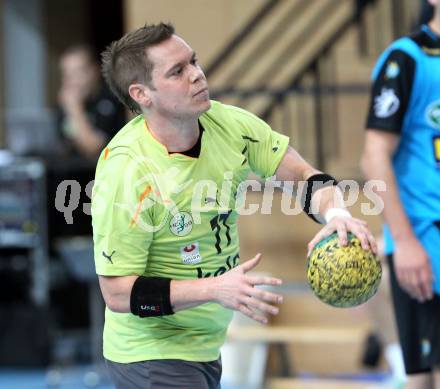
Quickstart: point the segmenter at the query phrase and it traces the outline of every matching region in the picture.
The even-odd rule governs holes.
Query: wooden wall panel
[[[265,1],[261,0],[224,0],[220,1],[204,0],[188,0],[184,1],[174,0],[125,0],[124,12],[126,31],[132,30],[147,23],[168,22],[172,22],[176,28],[177,33],[185,39],[194,49],[198,54],[199,59],[202,65],[206,66],[211,60],[254,14],[258,11]]]

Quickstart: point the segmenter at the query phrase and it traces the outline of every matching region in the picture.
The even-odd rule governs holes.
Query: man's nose
[[[199,66],[193,66],[191,70],[190,77],[191,84],[199,80],[204,78],[204,74],[202,70]]]

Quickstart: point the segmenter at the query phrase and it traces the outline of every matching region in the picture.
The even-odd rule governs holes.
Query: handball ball
[[[359,305],[370,299],[376,292],[379,286],[381,280],[382,270],[380,262],[378,258],[372,251],[363,249],[359,240],[352,234],[348,233],[348,244],[341,247],[337,233],[333,234],[319,242],[313,250],[308,260],[307,267],[307,277],[310,285],[313,291],[320,300],[334,307],[351,307]]]

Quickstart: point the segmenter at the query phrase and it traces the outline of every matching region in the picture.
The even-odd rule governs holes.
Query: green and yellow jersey
[[[136,117],[119,132],[102,152],[98,162],[92,200],[92,209],[96,272],[100,275],[111,276],[137,275],[163,277],[179,280],[219,276],[239,264],[239,245],[237,227],[237,205],[241,184],[251,170],[263,178],[272,177],[288,147],[288,138],[274,131],[263,121],[246,111],[213,101],[210,109],[199,118],[203,131],[199,158],[194,158],[178,153],[168,153],[167,149],[153,137],[143,116]],[[211,361],[217,359],[232,315],[231,311],[215,303],[208,303],[167,316],[142,318],[129,313],[116,313],[106,308],[104,332],[104,355],[106,359],[121,363],[155,359],[178,359],[192,361]]]

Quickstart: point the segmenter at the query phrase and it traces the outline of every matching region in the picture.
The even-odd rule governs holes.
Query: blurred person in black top
[[[96,161],[102,149],[126,122],[126,113],[125,109],[107,88],[101,77],[99,61],[95,52],[89,45],[79,44],[67,48],[60,57],[59,62],[60,77],[61,81],[58,93],[57,124],[57,131],[60,139],[60,148],[51,152],[47,159],[48,171],[48,189],[49,237],[52,248],[54,238],[80,236],[91,236],[91,217],[83,212],[82,204],[89,203],[90,199],[85,192],[86,185],[93,180]],[[74,180],[80,184],[81,190],[79,205],[73,212],[73,224],[67,224],[63,214],[55,209],[55,201],[58,185],[65,180]],[[70,199],[67,192],[65,203]]]
[[[66,256],[66,245],[72,237],[91,239],[92,229],[90,216],[84,212],[83,205],[91,202],[86,192],[86,186],[93,180],[96,161],[103,148],[126,122],[126,110],[108,89],[101,77],[99,58],[89,45],[79,44],[67,48],[59,58],[60,84],[58,92],[58,106],[56,112],[56,119],[59,147],[55,150],[51,150],[45,155],[48,171],[48,225],[49,245],[53,267],[58,266],[58,273],[63,275],[62,280],[58,279],[56,285],[52,285],[51,302],[56,324],[62,329],[77,329],[87,327],[89,323],[87,296],[89,286],[83,277],[79,277],[69,266],[69,260]],[[69,224],[62,213],[54,206],[58,187],[65,179],[78,182],[81,189],[78,205],[72,212],[73,223]],[[76,255],[76,261],[81,261],[81,268],[90,268],[93,272],[93,264],[84,251],[84,255]],[[75,196],[71,190],[58,192],[58,196],[62,196],[66,206]],[[83,301],[79,307],[77,301]],[[72,252],[68,257],[73,258]]]
[[[67,155],[74,155],[86,157],[94,161],[103,147],[125,123],[125,111],[123,107],[105,86],[101,79],[98,59],[91,48],[86,45],[76,45],[67,49],[62,55],[59,63],[61,75],[61,84],[58,96],[59,105],[57,126],[66,149]]]

